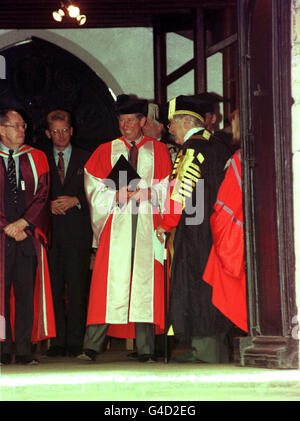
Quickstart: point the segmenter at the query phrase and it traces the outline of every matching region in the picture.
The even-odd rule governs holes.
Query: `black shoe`
[[[17,364],[30,365],[35,365],[39,364],[39,361],[35,358],[31,356],[25,355],[16,355],[16,362]]]
[[[2,353],[1,358],[1,364],[5,365],[9,365],[11,362],[11,355],[7,353]]]
[[[53,357],[64,356],[66,355],[66,351],[65,348],[58,346],[52,346],[54,347],[50,347],[48,351],[46,352],[46,356],[49,357]]]
[[[148,363],[153,363],[157,362],[157,360],[155,356],[151,354],[143,354],[138,357],[139,361],[139,362]]]
[[[80,354],[77,358],[82,360],[89,361],[94,361],[96,360],[97,352],[93,350],[87,349]]]

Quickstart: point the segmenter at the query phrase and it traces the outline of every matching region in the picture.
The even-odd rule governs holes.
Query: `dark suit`
[[[81,206],[76,206],[66,211],[66,215],[52,215],[51,244],[48,254],[55,312],[57,335],[51,342],[51,346],[57,346],[68,349],[72,354],[75,349],[75,354],[81,350],[85,328],[87,299],[89,280],[89,266],[92,238],[92,233],[90,225],[89,209],[84,190],[83,168],[89,157],[89,153],[72,145],[72,151],[64,183],[60,182],[52,148],[46,152],[49,162],[51,178],[51,200],[55,200],[59,196],[76,196],[79,200]]]
[[[2,347],[2,352],[6,354],[12,354],[13,339],[10,320],[10,295],[12,283],[14,290],[16,312],[15,327],[15,346],[17,355],[31,355],[31,334],[33,322],[33,308],[34,286],[36,266],[36,253],[32,239],[29,235],[24,241],[17,242],[12,238],[5,235],[5,291],[4,295],[5,299],[6,339]],[[19,187],[17,191],[17,201],[14,207],[9,186],[6,169],[4,171],[5,176],[3,189],[4,193],[4,207],[6,219],[10,223],[15,221],[22,217],[26,209],[25,200],[25,192]],[[22,181],[22,175],[20,171],[19,176]]]
[[[49,235],[49,168],[45,153],[26,145],[22,145],[15,151],[13,159],[16,165],[18,186],[16,191],[12,184],[14,172],[8,172],[8,150],[2,142],[0,148],[0,292],[0,317],[1,321],[0,334],[2,349],[1,361],[5,364],[10,364],[13,350],[13,340],[15,344],[16,362],[29,363],[34,361],[31,354],[31,341],[36,342],[55,335],[55,327],[51,292],[46,253]],[[27,236],[25,240],[17,241],[5,233],[5,227],[14,222],[22,218],[29,224],[25,231]],[[10,301],[11,286],[13,289],[14,300]]]

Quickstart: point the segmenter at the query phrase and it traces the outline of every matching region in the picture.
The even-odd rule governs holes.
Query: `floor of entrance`
[[[129,351],[123,348],[117,349],[112,348],[99,355],[95,362],[89,362],[67,357],[49,358],[39,355],[40,364],[33,366],[25,366],[13,364],[6,366],[1,365],[0,388],[0,401],[93,401],[102,402],[107,406],[107,401],[119,402],[134,401],[145,402],[152,406],[153,402],[164,401],[168,402],[241,401],[300,401],[300,370],[276,370],[248,367],[240,367],[233,363],[221,365],[195,363],[179,364],[174,359],[176,353],[182,353],[183,349],[176,349],[168,363],[161,359],[154,363],[141,363],[128,358]]]

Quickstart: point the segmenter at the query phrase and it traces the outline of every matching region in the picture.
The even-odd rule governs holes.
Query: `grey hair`
[[[201,127],[205,128],[204,122],[203,124],[198,118],[197,118],[191,115],[187,114],[179,114],[175,116],[174,115],[174,120],[182,120],[184,118],[188,118],[191,122],[194,128],[195,127]]]

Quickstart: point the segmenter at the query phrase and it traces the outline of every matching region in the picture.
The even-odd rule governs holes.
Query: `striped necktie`
[[[15,162],[13,156],[14,150],[9,150],[7,173],[9,183],[12,195],[12,200],[14,204],[17,204],[17,186],[16,173],[16,169]]]

